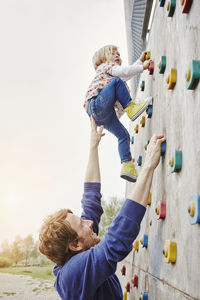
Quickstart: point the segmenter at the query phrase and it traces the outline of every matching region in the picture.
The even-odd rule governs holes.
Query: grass
[[[0,273],[4,273],[20,275],[27,275],[32,277],[33,278],[38,278],[47,280],[52,279],[52,280],[55,278],[52,272],[52,266],[39,267],[37,266],[31,266],[29,267],[14,267],[4,268],[0,268]]]
[[[13,296],[17,294],[14,292],[4,292],[3,294],[7,295],[8,296]]]

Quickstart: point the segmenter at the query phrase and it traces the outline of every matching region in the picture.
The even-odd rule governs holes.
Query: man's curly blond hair
[[[69,250],[69,245],[72,242],[78,242],[78,236],[76,232],[71,228],[70,223],[66,219],[68,213],[72,213],[72,211],[68,209],[62,209],[57,212],[51,215],[47,216],[40,230],[39,237],[39,251],[52,261],[59,266],[63,265],[76,253]]]

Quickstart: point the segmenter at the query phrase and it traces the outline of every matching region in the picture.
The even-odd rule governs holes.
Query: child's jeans
[[[89,116],[92,114],[96,122],[97,126],[103,125],[106,129],[116,136],[118,140],[118,149],[121,161],[122,162],[131,161],[132,157],[131,158],[130,145],[130,137],[128,132],[119,120],[116,114],[114,107],[116,100],[120,100],[119,101],[124,109],[129,105],[132,100],[127,88],[124,83],[121,79],[116,77],[108,84],[102,89],[98,96],[94,97],[89,100],[88,112]]]

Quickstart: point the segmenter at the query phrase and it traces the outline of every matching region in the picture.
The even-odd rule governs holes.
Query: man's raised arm
[[[98,182],[99,184],[100,180],[101,182],[100,177],[99,158],[98,155],[98,146],[101,139],[101,137],[105,135],[106,134],[102,133],[103,129],[103,126],[99,126],[101,127],[97,130],[97,127],[94,118],[91,116],[90,120],[91,124],[91,131],[90,146],[88,164],[86,170],[85,178],[84,182]]]
[[[99,166],[98,147],[101,138],[104,134],[102,133],[103,129],[102,125],[97,131],[97,127],[94,119],[91,115],[90,122],[91,120],[91,133],[90,142],[89,157],[87,166],[86,171],[84,183],[84,192],[82,200],[82,205],[83,211],[81,217],[82,219],[93,220],[93,231],[98,235],[98,225],[100,221],[100,218],[103,212],[101,204],[101,195],[100,190],[101,186],[100,181],[100,170]]]
[[[149,144],[144,164],[142,169],[139,175],[136,183],[132,190],[128,195],[128,199],[133,200],[137,202],[146,207],[147,205],[150,190],[152,182],[153,174],[155,169],[159,163],[160,159],[161,151],[161,144],[166,140],[164,136],[161,136],[153,135]]]

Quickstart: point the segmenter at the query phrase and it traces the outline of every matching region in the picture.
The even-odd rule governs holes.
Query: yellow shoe
[[[152,97],[148,97],[145,101],[139,104],[134,104],[134,100],[132,100],[132,101],[124,110],[127,114],[129,118],[133,121],[135,120],[146,110],[148,106],[152,104],[152,99],[153,99]]]
[[[124,179],[132,182],[136,182],[138,175],[138,173],[135,168],[133,163],[131,162],[124,162],[123,161],[122,166],[120,177]]]

